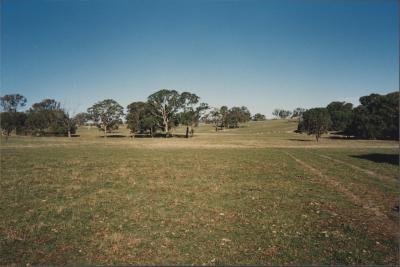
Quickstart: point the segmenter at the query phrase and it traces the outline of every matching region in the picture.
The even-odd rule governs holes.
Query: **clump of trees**
[[[291,116],[292,114],[292,112],[288,110],[280,109],[274,109],[274,111],[272,113],[273,116],[275,116],[275,118],[285,119]]]
[[[238,128],[240,123],[245,123],[251,120],[251,114],[247,107],[244,106],[240,107],[233,107],[229,109],[226,105],[219,108],[215,108],[208,113],[205,118],[206,123],[210,123],[214,125],[216,131],[221,130],[225,128]]]
[[[377,139],[388,139],[399,140],[399,92],[394,92],[385,95],[375,94],[371,94],[367,96],[364,96],[359,99],[360,105],[353,109],[351,119],[345,130],[346,135],[351,135],[358,138]]]
[[[13,130],[17,134],[30,134],[39,136],[40,135],[50,134],[55,135],[67,135],[71,138],[71,134],[75,133],[76,125],[66,109],[62,108],[59,102],[58,102],[53,99],[45,99],[40,102],[34,104],[25,112],[19,112],[17,108],[24,107],[27,101],[25,97],[19,94],[13,94],[9,95],[6,95],[0,98],[0,104],[3,111],[1,114],[1,128],[3,133],[8,137]]]
[[[255,121],[265,121],[266,119],[265,115],[264,115],[260,113],[257,113],[253,115],[252,120]]]
[[[24,127],[26,119],[26,114],[22,112],[18,112],[18,108],[26,106],[27,99],[23,96],[19,94],[11,94],[0,97],[0,105],[3,111],[0,115],[0,125],[2,132],[7,138],[13,130],[17,133],[21,133]]]
[[[341,102],[336,101],[331,103],[325,108],[317,108],[308,110],[304,112],[301,120],[298,126],[298,131],[316,135],[317,141],[323,132],[334,131],[348,136],[365,139],[388,139],[399,140],[399,92],[394,92],[385,95],[375,94],[364,96],[359,99],[360,105],[354,108],[351,103]]]
[[[208,104],[199,102],[200,98],[195,94],[188,92],[184,92],[180,93],[175,90],[163,89],[148,96],[147,102],[133,102],[127,106],[128,111],[126,118],[127,126],[133,134],[137,133],[154,135],[157,131],[163,132],[166,137],[171,135],[171,129],[172,129],[179,125],[186,126],[186,132],[185,137],[189,138],[189,131],[193,137],[194,132],[193,127],[197,126],[203,114],[208,108]]]

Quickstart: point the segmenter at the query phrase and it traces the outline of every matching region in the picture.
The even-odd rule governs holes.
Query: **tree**
[[[398,140],[399,136],[399,92],[394,92],[386,95],[372,94],[360,98],[361,105],[353,109],[351,122],[347,127],[345,131],[347,135],[352,135],[359,138],[374,139],[380,138]]]
[[[17,108],[20,107],[24,107],[26,104],[27,100],[23,95],[17,94],[12,94],[8,95],[5,95],[1,97],[0,98],[0,104],[4,112],[17,112]]]
[[[329,130],[338,131],[344,131],[348,126],[351,122],[352,118],[352,113],[353,105],[350,103],[334,101],[329,104],[328,104],[327,108],[331,118],[332,124]]]
[[[274,112],[273,110],[272,115],[276,117],[277,119],[279,116],[280,109],[274,109]]]
[[[291,117],[289,116],[293,113],[292,112],[288,110],[282,110],[284,109],[280,110],[278,115],[281,119],[285,119],[289,117]]]
[[[149,103],[143,102],[133,102],[127,106],[128,114],[127,112],[126,118],[127,128],[134,134],[139,131],[140,133],[146,132],[150,132],[150,135],[153,136],[157,129],[160,128],[160,122],[157,117],[154,116],[152,110],[151,112],[152,107]]]
[[[252,118],[253,121],[262,121],[266,120],[266,119],[265,115],[264,115],[260,113],[256,113]]]
[[[306,111],[306,109],[299,107],[295,109],[294,109],[292,113],[292,118],[299,118],[299,121],[300,119],[305,111]]]
[[[177,111],[181,108],[183,104],[181,95],[175,90],[163,89],[155,93],[154,93],[148,97],[148,103],[153,107],[152,111],[154,115],[162,120],[163,130],[168,135],[171,127],[171,123],[176,119]]]
[[[192,134],[193,132],[193,125],[194,127],[198,126],[199,121],[205,111],[209,108],[208,104],[204,103],[200,103],[199,105],[195,106],[196,103],[197,105],[198,99],[195,101],[193,101],[187,105],[184,109],[180,114],[179,119],[180,117],[180,123],[186,126],[186,132],[185,137],[189,139],[189,126],[191,129]]]
[[[317,143],[322,134],[327,132],[331,124],[330,116],[328,110],[325,108],[313,108],[309,110],[308,110],[303,114],[303,118],[301,122],[298,127],[299,132],[300,131],[304,131],[309,135],[314,134],[316,137]]]
[[[6,137],[6,142],[8,139],[8,137],[12,131],[15,127],[15,121],[14,112],[2,112],[0,115],[0,124],[2,131],[2,132]]]
[[[214,124],[215,130],[217,133],[219,125],[222,124],[222,116],[220,112],[220,109],[216,108],[213,108],[209,113],[204,116],[207,123],[211,123]]]
[[[75,122],[77,126],[82,126],[86,124],[84,123],[87,123],[89,119],[89,115],[87,113],[83,112],[76,114],[73,119]]]
[[[118,124],[122,123],[121,116],[125,115],[124,114],[122,106],[118,104],[115,100],[109,99],[105,99],[107,100],[100,101],[96,103],[91,107],[87,111],[90,118],[94,121],[96,125],[100,130],[104,131],[105,139],[107,136],[107,132],[112,131],[110,130],[118,129]]]
[[[49,122],[48,117],[44,112],[36,112],[30,111],[32,112],[28,112],[26,122],[25,124],[28,131],[35,135],[42,135],[49,126]]]

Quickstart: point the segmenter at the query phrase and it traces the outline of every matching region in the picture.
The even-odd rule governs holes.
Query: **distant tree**
[[[329,104],[328,104],[327,108],[331,118],[332,124],[329,130],[338,131],[344,131],[348,126],[351,122],[352,118],[352,113],[353,105],[350,103],[334,101]]]
[[[306,111],[306,109],[299,107],[295,109],[294,109],[292,113],[292,118],[296,118],[300,119],[305,111]]]
[[[301,122],[298,127],[299,131],[303,132],[303,131],[310,135],[315,135],[316,137],[317,143],[322,134],[327,132],[331,124],[330,116],[328,110],[325,108],[312,108],[303,113],[303,118]]]
[[[232,107],[232,108],[228,110],[228,112],[226,116],[226,122],[224,126],[230,128],[235,128],[239,127],[239,123],[246,122],[249,120],[249,114],[250,114],[247,109],[248,108],[242,107],[243,108],[237,107]]]
[[[89,119],[89,114],[84,112],[83,112],[76,114],[73,119],[77,126],[82,126],[86,124],[90,118]]]
[[[266,119],[265,115],[264,115],[260,113],[256,113],[252,118],[253,121],[262,121],[266,120]]]
[[[223,118],[220,112],[220,109],[216,108],[213,108],[205,117],[207,122],[210,123],[212,123],[214,125],[216,133],[218,130],[218,129],[223,122],[222,123]]]
[[[118,129],[118,125],[122,123],[121,116],[125,115],[124,114],[122,106],[118,104],[115,100],[109,99],[105,99],[107,100],[100,101],[96,103],[91,107],[87,111],[91,120],[93,120],[98,128],[104,132],[106,139],[107,135],[107,132],[112,131],[110,130]]]
[[[5,95],[1,97],[0,98],[0,104],[4,112],[17,112],[18,107],[24,107],[26,104],[27,100],[23,95],[17,94],[8,94],[10,95]]]
[[[15,130],[16,134],[21,134],[22,130],[23,132],[25,128],[26,114],[23,112],[18,112],[11,111],[7,112],[4,112],[0,113],[0,124],[2,131],[3,134],[7,137],[10,135],[13,130]]]
[[[17,112],[19,106],[20,107],[24,107],[26,104],[27,100],[23,95],[17,94],[8,94],[10,95],[5,95],[1,97],[0,98],[0,107],[1,105],[3,111],[7,113],[8,112],[13,113],[15,114],[8,114],[3,115],[3,116],[6,121],[3,126],[8,125],[7,127],[8,129],[9,125],[13,125],[14,128],[10,131],[2,128],[4,133],[6,133],[6,136],[9,136],[13,129],[16,133],[17,134],[22,130],[23,126],[21,123],[24,123],[24,119],[27,116],[21,115],[23,113]]]
[[[61,104],[57,101],[53,99],[45,99],[40,102],[36,103],[33,104],[31,108],[32,111],[49,111],[60,110],[61,108]]]
[[[289,117],[291,117],[289,116],[293,113],[292,112],[288,110],[282,110],[284,109],[280,110],[278,115],[281,119],[285,119]]]
[[[225,127],[228,127],[228,118],[229,108],[226,106],[221,106],[220,110],[219,108],[219,113],[221,117],[221,121],[219,126],[221,130]]]
[[[179,115],[180,122],[181,124],[186,126],[186,132],[185,137],[189,139],[189,126],[190,128],[190,132],[192,133],[192,137],[194,132],[193,127],[197,127],[199,123],[199,121],[205,111],[209,108],[208,104],[204,103],[200,103],[199,105],[195,105],[198,103],[199,98],[193,96],[189,103],[187,103],[183,109],[183,110]]]
[[[280,109],[274,109],[274,112],[273,110],[272,115],[276,117],[277,118],[279,118]]]

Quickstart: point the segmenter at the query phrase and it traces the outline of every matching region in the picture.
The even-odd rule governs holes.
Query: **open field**
[[[122,129],[112,137],[104,139],[96,128],[79,128],[78,136],[70,139],[58,137],[10,137],[8,141],[1,139],[0,224],[0,264],[198,264],[216,265],[225,264],[275,264],[399,264],[398,214],[398,142],[388,141],[346,140],[325,136],[318,144],[312,136],[293,133],[297,122],[277,121],[251,122],[238,129],[230,129],[216,133],[210,125],[203,125],[195,129],[195,138],[129,138],[127,129]],[[183,133],[184,129],[177,129],[176,133]]]

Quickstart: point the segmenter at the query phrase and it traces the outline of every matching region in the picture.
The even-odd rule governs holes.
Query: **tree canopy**
[[[318,141],[322,134],[327,132],[331,124],[330,116],[328,110],[325,108],[314,108],[307,110],[303,115],[303,120],[299,123],[298,130],[304,132],[305,132],[310,135],[315,135],[317,141]]]
[[[1,97],[0,98],[0,104],[4,112],[16,112],[18,108],[19,107],[23,107],[26,105],[27,99],[23,95],[17,94],[8,94],[10,95],[5,95]]]
[[[96,103],[91,107],[87,111],[91,120],[93,120],[97,127],[104,132],[105,137],[107,137],[107,132],[112,131],[110,130],[118,129],[118,125],[122,123],[121,116],[125,115],[124,114],[122,106],[118,104],[115,100],[111,99],[106,99]]]

